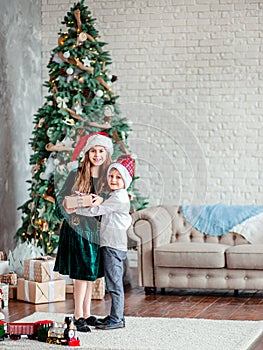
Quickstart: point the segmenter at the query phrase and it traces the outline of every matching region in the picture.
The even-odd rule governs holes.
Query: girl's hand
[[[98,206],[102,204],[104,200],[103,198],[97,195],[93,194],[92,195],[92,206]]]
[[[70,214],[68,215],[72,214],[77,211],[77,208],[68,208],[66,207],[66,203],[65,198],[62,203],[62,205],[64,208],[67,214]]]

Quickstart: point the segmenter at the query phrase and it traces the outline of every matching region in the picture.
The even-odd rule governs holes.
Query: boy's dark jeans
[[[123,274],[123,262],[126,258],[127,252],[116,249],[109,247],[101,247],[101,251],[103,260],[105,277],[105,281],[107,290],[111,296],[112,300],[110,316],[110,319],[115,322],[120,322],[124,320],[124,297]]]

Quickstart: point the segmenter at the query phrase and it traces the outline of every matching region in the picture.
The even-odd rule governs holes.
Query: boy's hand
[[[103,199],[103,198],[97,195],[93,194],[92,195],[92,206],[98,206],[102,204],[104,200]]]

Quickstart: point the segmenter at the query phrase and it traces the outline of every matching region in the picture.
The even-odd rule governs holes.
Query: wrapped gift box
[[[8,306],[9,292],[9,288],[8,284],[0,283],[0,289],[2,292],[2,298],[4,302],[4,307]]]
[[[105,285],[104,278],[98,278],[93,284],[92,295],[92,299],[98,299],[100,300],[104,298],[105,294]],[[67,284],[66,287],[66,293],[70,294],[73,293],[74,293],[74,284]]]
[[[11,299],[16,300],[17,298],[17,285],[9,285],[9,299]]]
[[[0,275],[1,283],[5,283],[11,285],[16,285],[17,283],[17,274],[14,272],[10,272],[5,274],[1,276]]]
[[[20,300],[36,304],[47,303],[61,301],[65,301],[65,287],[66,285],[65,280],[62,279],[40,283],[33,281],[26,280],[23,278],[18,278],[17,295],[17,299]]]
[[[78,203],[78,197],[80,197],[76,194],[73,195],[65,197],[65,204],[68,209],[75,208],[76,208],[80,206]],[[93,205],[92,204],[92,196],[87,194],[88,195],[81,195],[81,197],[83,201],[83,205],[84,207]]]
[[[40,283],[45,282],[62,279],[61,278],[59,272],[54,272],[53,270],[55,262],[55,258],[48,256],[43,256],[41,257],[32,259],[28,259],[24,260],[24,278],[27,280],[38,282]]]

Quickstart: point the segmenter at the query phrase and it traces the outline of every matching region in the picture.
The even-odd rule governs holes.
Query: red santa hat
[[[89,134],[82,137],[81,137],[76,146],[73,152],[72,157],[72,161],[76,161],[81,152],[84,154],[89,151],[92,147],[99,146],[103,146],[112,156],[113,150],[113,145],[111,140],[107,134],[108,133],[102,132],[96,132],[98,133]]]
[[[131,184],[134,173],[135,160],[130,156],[132,155],[120,155],[122,156],[118,157],[117,161],[112,163],[109,167],[107,173],[107,177],[113,168],[117,169],[122,177],[125,184],[125,189],[127,189],[130,185]]]

